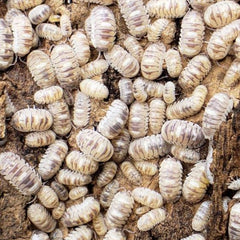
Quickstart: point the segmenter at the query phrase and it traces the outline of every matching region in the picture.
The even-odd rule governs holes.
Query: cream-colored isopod
[[[182,70],[182,62],[181,57],[178,51],[174,49],[170,49],[166,52],[165,59],[165,60],[167,68],[168,73],[170,77],[174,78],[179,77],[180,74]]]
[[[47,20],[49,17],[52,11],[48,4],[42,4],[40,5],[39,5],[30,10],[28,14],[28,17],[32,24],[36,25],[41,23]]]
[[[36,91],[34,95],[34,101],[39,104],[48,104],[52,103],[61,99],[63,95],[63,89],[59,86],[53,86],[40,90]]]
[[[233,87],[239,82],[240,76],[240,69],[239,71],[240,65],[240,59],[236,58],[238,59],[233,60],[233,61],[227,71],[224,77],[223,81],[225,85],[229,87]]]
[[[67,240],[75,240],[79,239],[84,240],[91,240],[93,235],[93,233],[91,229],[85,225],[81,225],[83,226],[80,226],[71,231],[70,232],[64,239]]]
[[[54,190],[50,187],[45,185],[46,186],[42,186],[37,195],[38,197],[38,198],[44,207],[45,206],[47,208],[54,208],[58,206],[59,202],[59,201],[58,197]]]
[[[40,38],[44,38],[53,41],[58,41],[62,39],[62,33],[60,28],[54,24],[48,23],[40,23],[36,28],[35,30],[37,34]]]
[[[133,85],[131,79],[125,78],[121,78],[118,83],[120,95],[120,99],[125,103],[128,105],[132,103],[134,101],[133,90]]]
[[[44,0],[8,0],[8,7],[11,8],[17,8],[15,9],[25,10],[36,6],[41,4]]]

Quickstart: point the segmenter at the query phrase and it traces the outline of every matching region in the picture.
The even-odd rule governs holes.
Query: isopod
[[[163,96],[164,86],[163,84],[158,82],[148,81],[147,84],[147,88],[146,90],[149,97],[161,98]]]
[[[66,230],[66,227],[65,229],[61,228],[60,230],[60,228],[56,228],[53,232],[51,232],[50,236],[51,240],[63,240],[63,237],[67,234],[63,231]]]
[[[232,207],[230,211],[230,214],[228,226],[228,231],[229,239],[232,240],[238,239],[240,235],[240,219],[239,215],[240,209],[240,203],[235,203]]]
[[[54,208],[58,206],[59,204],[59,200],[57,195],[54,190],[50,187],[45,185],[46,186],[42,186],[37,195],[38,197],[38,198],[44,207],[49,208]]]
[[[72,33],[72,29],[70,17],[68,14],[62,14],[60,18],[60,26],[61,32],[63,37],[70,37]]]
[[[40,231],[36,230],[32,233],[31,238],[31,240],[50,240],[50,239],[47,233]]]
[[[126,240],[126,238],[122,231],[122,230],[114,228],[114,229],[109,230],[105,236],[104,236],[103,240]]]
[[[111,161],[110,161],[106,163],[105,163],[102,170],[98,176],[96,182],[97,186],[102,187],[106,185],[112,181],[112,180],[115,176],[117,172],[117,164],[115,162]]]
[[[64,239],[67,240],[75,240],[79,239],[84,240],[91,240],[93,235],[92,230],[88,227],[85,225],[81,226],[80,226],[71,231]]]
[[[169,44],[173,42],[175,38],[175,33],[176,35],[177,29],[176,23],[175,21],[171,21],[162,32],[161,35],[161,41],[165,44]]]
[[[59,100],[63,97],[63,89],[61,87],[57,86],[53,86],[40,90],[36,91],[34,95],[34,101],[39,104],[49,104]]]
[[[93,227],[95,231],[97,234],[97,235],[101,236],[105,235],[108,230],[106,225],[105,222],[103,215],[100,213],[93,219],[92,224],[93,222]]]
[[[63,36],[62,35],[61,29],[57,26],[53,24],[49,23],[39,23],[41,24],[37,25],[36,30],[35,28],[37,34],[40,38],[44,38],[53,41],[57,41],[61,40]]]
[[[28,13],[28,17],[32,24],[36,25],[46,21],[49,17],[51,13],[51,8],[46,4],[42,4],[35,7]]]
[[[179,77],[180,74],[182,70],[182,64],[181,57],[178,51],[173,49],[170,49],[166,52],[165,59],[166,64],[168,73],[170,77],[174,78]]]
[[[142,215],[150,211],[152,209],[150,207],[146,206],[141,206],[143,207],[139,207],[135,210],[135,214],[138,215]]]
[[[133,91],[133,95],[135,99],[139,102],[145,102],[147,100],[148,96],[146,89],[147,89],[147,81],[140,77],[138,78],[136,78],[133,83],[132,89]]]
[[[66,188],[61,184],[55,181],[54,180],[51,184],[51,188],[56,192],[58,196],[61,201],[66,201],[68,198],[68,192]]]
[[[53,218],[57,220],[61,218],[63,215],[65,211],[66,207],[65,208],[65,203],[63,202],[59,202],[58,206],[56,207],[52,210],[52,214]]]
[[[90,221],[98,215],[100,211],[100,206],[99,202],[92,197],[87,197],[82,203],[73,205],[70,207],[66,209],[66,211],[61,219],[61,224],[62,222],[64,226],[68,227],[72,227],[81,225],[86,223]]]
[[[165,83],[164,88],[163,94],[163,98],[166,104],[171,104],[176,100],[175,91],[175,84],[173,82],[169,81]]]
[[[24,15],[23,12],[18,9],[14,8],[10,8],[10,10],[9,8],[4,18],[7,23],[7,25],[11,26],[14,18],[17,16],[22,15]]]
[[[36,6],[41,4],[44,0],[30,0],[32,1],[26,0],[10,0],[8,1],[9,7],[10,8],[15,8],[17,9],[24,10],[35,7]]]
[[[135,161],[134,164],[136,168],[142,175],[153,176],[157,173],[158,169],[156,164],[150,162],[144,161]]]
[[[0,154],[0,174],[8,181],[17,189],[23,194],[25,195],[29,195],[36,194],[36,193],[40,188],[42,186],[42,182],[40,177],[39,176],[32,167],[21,158],[18,155],[11,152],[4,152]]]
[[[185,238],[179,239],[182,240],[205,240],[205,237],[200,234],[193,234]]]
[[[134,101],[133,90],[133,85],[131,79],[125,78],[121,78],[118,83],[120,95],[120,99],[125,103],[128,105],[132,103]]]
[[[78,187],[72,188],[69,192],[69,198],[72,200],[76,200],[80,198],[85,196],[88,192],[88,191],[87,187],[83,186],[84,187]]]
[[[233,45],[234,53],[235,55],[239,60],[240,56],[240,36],[238,36],[235,41]]]
[[[226,86],[230,87],[234,87],[238,82],[240,78],[240,73],[239,69],[240,65],[240,59],[236,58],[238,59],[236,59],[232,62],[225,75],[223,81]]]
[[[195,10],[201,11],[207,7],[211,4],[215,3],[217,1],[215,0],[190,0],[189,2],[192,8]]]
[[[57,140],[52,144],[50,145],[41,159],[38,167],[38,171],[41,176],[44,180],[47,180],[51,178],[57,173],[60,168],[65,157],[68,151],[68,147],[66,143],[62,140]],[[62,200],[65,200],[63,199],[59,198]],[[57,182],[56,185],[58,185]],[[57,186],[56,186],[57,188],[59,187]]]

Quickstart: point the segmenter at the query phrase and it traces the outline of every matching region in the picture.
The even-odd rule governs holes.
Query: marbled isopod
[[[128,119],[129,112],[128,107],[125,103],[118,99],[115,99],[111,104],[106,114],[100,121],[97,127],[98,132],[102,133],[101,134],[109,139],[112,139],[119,135],[123,129]]]
[[[92,180],[91,176],[89,175],[85,175],[81,173],[73,171],[66,169],[61,169],[58,173],[56,177],[59,183],[66,185],[75,186],[83,186],[89,184]]]
[[[84,186],[82,187],[78,187],[72,188],[69,192],[69,198],[72,200],[76,200],[80,198],[85,196],[88,192],[88,188]]]
[[[63,36],[62,35],[61,29],[57,26],[53,24],[49,23],[40,23],[35,29],[35,30],[37,34],[40,38],[44,38],[53,41],[57,41],[61,40]]]
[[[102,191],[100,195],[100,200],[99,200],[102,207],[105,208],[109,207],[113,199],[115,194],[118,192],[119,188],[119,183],[115,178],[114,180],[105,186]]]
[[[65,203],[63,202],[59,202],[58,206],[56,207],[52,210],[52,214],[53,218],[57,220],[61,218],[63,215],[65,211],[66,207],[65,208]]]
[[[25,136],[25,143],[28,147],[32,147],[33,148],[47,146],[55,142],[56,136],[56,135],[52,130],[49,130],[41,132],[36,132],[30,133]]]
[[[130,143],[128,152],[132,158],[136,161],[146,160],[150,160],[155,158],[159,158],[159,156],[163,156],[169,152],[169,144],[162,138],[161,134],[156,134],[158,135],[153,135],[142,138],[135,140]]]
[[[194,10],[197,10],[201,12],[204,9],[210,5],[216,2],[216,0],[190,0],[189,2],[191,6]]]
[[[128,129],[130,134],[133,138],[137,138],[144,137],[147,133],[148,129],[149,113],[149,107],[147,103],[140,103],[135,101],[131,106],[130,108],[128,124]]]
[[[195,150],[190,149],[183,147],[175,145],[172,145],[171,148],[171,152],[174,157],[179,160],[186,163],[197,163],[200,159],[200,153]]]
[[[35,171],[26,161],[18,156],[18,155],[11,152],[4,152],[0,154],[0,173],[4,178],[4,179],[8,181],[17,189],[23,194],[25,195],[29,195],[36,194],[36,193],[42,185],[42,183],[41,179],[37,173]]]
[[[35,7],[28,13],[28,17],[32,24],[36,25],[41,23],[45,21],[49,18],[50,15],[52,10],[51,9],[47,4],[42,4]]]
[[[147,88],[146,90],[149,97],[161,98],[163,96],[164,86],[162,83],[150,81],[147,81]]]
[[[135,188],[132,192],[132,195],[135,201],[140,203],[143,205],[147,206],[151,208],[160,208],[163,204],[163,199],[161,195],[157,192],[148,188],[141,187],[137,187],[139,188]]]
[[[240,59],[236,58],[238,59],[236,59],[232,62],[225,75],[223,80],[225,85],[229,87],[233,87],[239,82],[240,76]]]
[[[59,86],[53,86],[40,90],[36,91],[34,95],[34,101],[39,104],[49,104],[59,100],[63,97],[63,89]]]
[[[53,123],[53,118],[50,112],[44,109],[26,108],[28,109],[23,109],[16,112],[12,117],[11,123],[14,128],[18,131],[23,132],[42,131],[48,130],[52,125]]]
[[[159,18],[179,18],[183,17],[186,13],[188,9],[188,4],[186,0],[160,0],[156,1],[154,0],[150,0],[147,4],[146,6],[148,14],[151,16],[149,17],[153,17],[155,16]]]
[[[34,230],[31,236],[31,240],[50,240],[50,239],[47,233],[41,231],[35,230]]]
[[[9,8],[17,8],[15,9],[25,10],[36,6],[41,4],[41,3],[45,1],[43,0],[8,0],[8,4]]]
[[[105,222],[103,215],[100,212],[95,218],[94,217],[92,221],[93,227],[94,229],[97,234],[97,235],[101,236],[105,235],[108,230],[106,225]]]
[[[199,85],[202,80],[204,79],[211,69],[211,63],[207,56],[201,54],[194,57],[190,60],[185,68],[184,68],[179,77],[178,82],[181,87],[182,88],[186,91],[192,91],[195,87]]]
[[[151,229],[156,225],[165,220],[166,216],[166,212],[165,210],[160,208],[156,208],[143,215],[139,218],[137,222],[137,226],[140,231],[147,231]]]
[[[42,186],[37,195],[38,197],[38,198],[44,207],[49,208],[54,208],[58,206],[59,204],[59,200],[57,195],[53,189],[50,187],[45,185],[43,186]]]
[[[56,222],[48,212],[45,207],[44,207],[40,204],[33,204],[29,206],[27,210],[27,215],[30,220],[36,227],[42,231],[47,232],[51,232],[55,229],[56,225]]]
[[[178,51],[173,49],[170,49],[166,52],[165,59],[166,64],[168,73],[170,77],[174,78],[179,77],[180,74],[182,70],[182,62],[181,57]]]
[[[41,176],[44,180],[47,180],[51,178],[57,173],[60,168],[65,157],[68,151],[68,147],[66,143],[62,140],[57,140],[52,144],[50,145],[41,159],[38,167],[38,171]],[[62,200],[65,200],[63,199],[59,198]]]
[[[157,173],[158,169],[156,164],[150,162],[144,161],[135,161],[134,164],[136,168],[142,175],[153,176]]]
[[[72,170],[75,171],[79,172],[83,174],[90,175],[94,173],[98,170],[98,162],[95,161],[90,158],[92,157],[87,157],[85,154],[75,150],[74,150],[68,154],[65,160],[67,167]]]
[[[81,225],[86,223],[90,221],[98,215],[100,211],[100,206],[99,202],[92,197],[87,197],[82,203],[73,205],[70,207],[66,209],[66,211],[61,219],[61,223],[65,226],[68,227],[72,227]]]
[[[114,197],[109,208],[106,213],[105,217],[105,221],[107,225],[108,229],[119,228],[120,228],[125,224],[129,217],[132,211],[134,203],[134,200],[131,195],[130,192],[122,191],[124,192],[118,192]]]
[[[109,230],[105,236],[104,236],[103,240],[125,240],[127,239],[123,233],[122,230],[118,229],[114,229],[116,228]]]
[[[56,84],[56,79],[54,69],[51,62],[49,57],[47,54],[40,50],[33,50],[27,57],[27,65],[35,83],[41,88],[47,88]]]
[[[206,176],[205,171],[206,163],[205,161],[201,161],[197,163],[194,166],[191,170],[191,171],[186,178],[183,185],[182,192],[183,196],[186,200],[187,202],[196,203],[202,200],[206,192],[209,182]]]
[[[90,57],[90,48],[88,40],[86,36],[82,30],[76,30],[72,35],[69,40],[70,44],[71,45],[73,49],[79,64],[79,66],[81,66],[87,63]]]
[[[113,147],[110,141],[106,138],[97,132],[93,130],[87,129],[80,131],[76,137],[76,141],[78,146],[82,152],[91,157],[96,161],[99,162],[105,162],[109,160],[112,156],[114,151]]]
[[[60,26],[61,32],[63,37],[70,37],[72,33],[72,29],[70,17],[68,14],[62,14],[60,18]]]
[[[125,78],[121,78],[118,83],[120,95],[120,99],[125,103],[128,105],[132,103],[134,101],[133,90],[133,85],[131,79]]]
[[[139,64],[137,59],[135,58],[120,46],[118,45],[114,45],[112,49],[107,52],[104,53],[105,58],[110,65],[116,70],[124,77],[131,78],[137,75],[139,71]]]
[[[96,182],[96,183],[98,187],[102,187],[106,185],[111,182],[113,178],[114,178],[117,172],[117,164],[115,162],[111,161],[105,163],[102,170],[98,176]]]
[[[77,239],[86,240],[91,240],[93,235],[92,230],[88,227],[85,225],[81,226],[80,226],[71,231],[64,239],[67,240],[79,240]]]
[[[151,101],[149,105],[149,127],[150,131],[154,134],[157,134],[161,132],[161,129],[165,118],[166,104],[160,99],[156,98]]]
[[[159,184],[160,192],[164,200],[168,202],[175,202],[179,198],[181,194],[182,184],[182,166],[180,161],[174,158],[166,158],[161,162],[159,172]]]
[[[13,60],[13,51],[12,47],[13,41],[13,36],[11,30],[8,26],[6,21],[5,20],[1,18],[0,21],[0,46],[1,44],[0,53],[0,71],[7,69],[11,64]]]
[[[65,44],[59,44],[61,45],[56,45],[51,52],[51,56],[50,57],[55,70],[58,81],[63,88],[69,88],[76,87],[80,78],[79,74],[80,70],[77,59],[73,50],[69,45]]]
[[[136,78],[133,83],[133,88],[132,86],[133,94],[134,98],[139,102],[145,102],[147,100],[148,96],[146,89],[147,89],[147,80],[144,79],[140,77],[138,78]]]
[[[181,238],[180,240],[205,240],[205,237],[200,234],[193,234],[185,238]]]
[[[58,196],[61,201],[66,201],[68,198],[68,192],[66,188],[66,187],[59,183],[55,181],[54,180],[51,184],[51,188],[56,192]]]
[[[161,135],[162,133],[162,138],[167,142],[171,144],[173,144],[184,147],[193,148],[198,148],[204,144],[205,140],[202,129],[200,126],[189,121],[174,119],[175,120],[170,120],[165,122],[163,125]]]
[[[153,43],[148,46],[145,50],[142,58],[141,65],[141,72],[143,77],[149,80],[154,80],[158,78],[162,73],[162,67],[164,60],[166,48],[164,44],[160,42],[156,43]]]
[[[233,1],[221,1],[223,2],[218,2],[209,6],[205,11],[204,14],[204,21],[209,27],[214,28],[220,28],[226,25],[239,18],[240,16],[240,5],[237,3]]]
[[[120,168],[121,169],[124,176],[128,179],[131,184],[136,185],[138,186],[142,184],[142,177],[140,173],[130,161],[125,161],[121,163]]]
[[[222,122],[225,121],[226,117],[233,107],[233,100],[228,94],[224,93],[216,93],[209,101],[205,109],[205,110],[202,121],[202,128],[204,136],[208,139],[212,139],[213,138],[215,133],[219,128]]]
[[[130,33],[132,35],[136,37],[141,37],[143,36],[147,33],[147,29],[149,21],[148,15],[142,0],[134,1],[136,0],[118,0],[118,5],[120,9],[120,11],[124,19]]]
[[[69,108],[65,100],[63,99],[61,99],[59,100],[49,104],[48,105],[49,112],[52,114],[53,118],[53,126],[52,128],[54,132],[58,135],[63,136],[67,135],[70,131],[72,127],[71,120],[71,118]]]
[[[166,104],[171,104],[176,100],[175,91],[175,84],[173,82],[169,81],[165,83],[164,87],[163,96],[163,100],[164,100]]]
[[[135,214],[138,215],[142,215],[150,211],[152,209],[150,207],[146,206],[141,206],[143,207],[139,207],[135,210]]]
[[[206,229],[206,227],[207,227],[211,212],[212,202],[210,201],[205,201],[201,203],[201,204],[197,210],[192,220],[192,227],[194,231],[196,231],[200,232]]]
[[[80,89],[83,93],[92,98],[94,98],[98,100],[102,100],[108,97],[109,93],[109,91],[107,87],[101,82],[94,80],[90,79],[86,79],[82,81],[81,81],[80,85]]]
[[[229,223],[228,224],[228,230],[229,240],[235,240],[239,239],[240,235],[240,203],[235,203],[232,207],[230,211]]]
[[[179,50],[181,54],[188,57],[192,57],[198,54],[201,50],[203,43],[204,34],[205,28],[203,18],[201,13],[197,11],[193,10],[187,13],[184,17],[181,24],[181,32],[179,42]]]

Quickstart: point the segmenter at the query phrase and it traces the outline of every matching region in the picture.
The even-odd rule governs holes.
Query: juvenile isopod
[[[70,17],[68,14],[62,14],[60,18],[60,26],[61,32],[63,37],[70,37],[72,33],[72,29]]]
[[[93,235],[92,230],[88,227],[85,225],[81,226],[80,226],[71,231],[64,239],[67,240],[75,240],[79,239],[84,240],[91,240]]]
[[[130,192],[124,191],[122,192],[118,192],[114,197],[109,208],[106,213],[105,218],[105,219],[108,229],[119,228],[120,228],[125,224],[129,217],[132,211],[134,203],[134,200],[131,195]]]
[[[176,99],[175,92],[175,84],[173,82],[169,81],[165,83],[164,88],[163,94],[163,98],[166,104],[172,104],[175,100]]]
[[[21,158],[18,155],[11,152],[4,152],[0,154],[0,174],[8,181],[17,189],[23,194],[25,195],[29,195],[36,194],[36,193],[42,185],[42,182],[40,177],[39,176],[32,167]]]
[[[200,234],[193,234],[185,238],[179,239],[182,240],[205,240],[205,237]]]
[[[111,161],[110,161],[106,163],[105,163],[102,170],[98,176],[96,182],[97,186],[102,187],[106,185],[112,181],[112,180],[115,176],[117,172],[117,164],[115,162]]]
[[[36,91],[34,95],[34,101],[39,104],[48,104],[52,103],[61,99],[63,95],[63,89],[61,87],[57,86],[53,86],[40,90]]]
[[[238,59],[236,59],[232,62],[225,75],[223,80],[225,85],[229,87],[233,87],[239,82],[240,76],[240,70],[239,72],[240,65],[240,59],[236,58]]]
[[[147,89],[147,80],[142,79],[144,78],[138,77],[140,78],[136,78],[133,83],[132,89],[133,91],[133,95],[136,100],[136,101],[141,102],[145,102],[147,100],[148,96],[146,89]]]
[[[156,225],[165,220],[166,216],[166,211],[164,209],[160,208],[156,208],[143,215],[139,218],[137,222],[137,226],[140,231],[147,231],[151,229]]]
[[[66,201],[68,198],[68,192],[66,188],[66,187],[59,183],[55,181],[54,180],[51,184],[51,188],[56,192],[58,196],[61,201]]]
[[[84,186],[82,187],[78,187],[72,188],[69,192],[69,198],[72,200],[76,200],[80,198],[85,196],[88,192],[88,188]]]
[[[65,208],[65,203],[63,202],[59,202],[58,206],[56,207],[52,210],[52,214],[53,218],[57,220],[61,218],[63,215],[65,211],[66,207]]]
[[[120,99],[125,103],[128,105],[132,103],[134,101],[133,90],[133,85],[131,79],[125,78],[121,78],[118,83],[120,95]]]
[[[105,235],[108,230],[106,225],[105,222],[103,215],[100,213],[93,219],[92,224],[93,222],[93,227],[95,231],[97,234],[97,235],[101,236]]]
[[[124,77],[129,78],[131,78],[137,75],[139,71],[139,64],[136,58],[135,58],[120,46],[118,45],[114,45],[110,51],[104,53],[105,58],[110,65],[116,70]]]
[[[101,82],[94,80],[90,79],[86,79],[82,81],[81,81],[80,85],[80,89],[83,93],[92,98],[94,98],[98,100],[102,100],[108,97],[109,93],[109,91],[107,87]]]
[[[60,168],[65,157],[68,151],[68,147],[66,143],[62,140],[57,140],[52,144],[50,145],[41,159],[38,167],[38,171],[41,176],[44,180],[47,180],[51,178],[57,173]],[[63,199],[59,198],[62,200],[65,200]]]
[[[51,9],[47,4],[42,4],[35,7],[28,13],[28,17],[32,24],[36,25],[46,21],[49,17],[51,13],[52,10]]]
[[[146,90],[149,97],[161,98],[163,96],[164,86],[162,83],[150,81],[147,81],[147,88]]]
[[[174,119],[175,120],[170,120],[165,122],[163,125],[161,133],[164,140],[169,143],[184,147],[193,148],[198,148],[204,144],[205,140],[202,129],[200,126],[189,121]]]
[[[57,26],[53,24],[49,23],[39,23],[41,24],[37,25],[36,29],[35,29],[37,34],[40,38],[44,38],[53,41],[58,41],[63,38],[62,34],[61,29]]]
[[[81,225],[86,223],[90,221],[98,215],[100,211],[100,206],[99,202],[92,197],[87,197],[82,203],[73,205],[70,207],[66,209],[66,211],[61,219],[61,223],[65,226],[68,227],[72,227]]]
[[[158,169],[156,164],[150,162],[144,161],[135,161],[134,164],[136,168],[142,175],[153,176],[157,173]]]
[[[205,110],[202,121],[202,128],[205,138],[209,139],[213,138],[215,133],[219,128],[222,122],[225,121],[226,117],[233,107],[233,100],[228,94],[224,93],[216,93],[209,101],[205,109]]]
[[[25,136],[25,143],[28,147],[32,147],[33,148],[47,146],[55,142],[56,136],[56,135],[52,130],[49,130],[41,132],[36,132],[30,133]]]
[[[104,236],[103,240],[126,240],[126,238],[122,230],[114,228],[114,229],[109,230],[105,236]]]
[[[8,1],[9,7],[10,8],[15,8],[17,9],[24,10],[35,7],[36,6],[41,4],[44,0],[30,0],[32,1],[26,0],[10,0]]]
[[[27,215],[30,220],[36,227],[42,231],[47,232],[51,232],[55,229],[56,225],[56,222],[48,212],[45,207],[44,207],[40,204],[33,204],[29,206],[27,210]]]
[[[35,230],[34,231],[31,236],[31,240],[50,240],[50,239],[47,233],[41,231]]]
[[[158,78],[162,73],[162,67],[164,60],[166,48],[164,44],[160,42],[156,43],[153,43],[148,46],[145,50],[142,58],[141,65],[141,72],[143,77],[149,80],[154,80]]]
[[[169,76],[173,78],[179,77],[180,74],[182,70],[182,62],[181,57],[178,51],[173,49],[169,49],[166,53],[165,58],[166,65]]]
[[[59,200],[57,195],[54,190],[50,187],[45,185],[46,186],[42,186],[37,195],[38,197],[38,198],[44,207],[49,208],[54,208],[58,206],[59,204]]]
[[[99,162],[105,162],[109,160],[112,156],[114,151],[113,147],[110,141],[99,133],[93,130],[87,129],[80,131],[76,137],[76,141],[78,146],[82,152],[91,157],[96,161]]]

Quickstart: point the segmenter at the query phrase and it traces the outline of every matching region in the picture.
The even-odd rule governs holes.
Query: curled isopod
[[[75,151],[71,151],[67,156],[65,160],[67,167],[72,170],[75,171],[79,172],[83,174],[90,175],[94,173],[98,170],[98,162],[95,161],[90,158],[92,157],[88,157],[84,154],[78,151],[74,150]]]
[[[128,119],[129,112],[128,107],[125,103],[118,99],[117,99],[113,101],[109,107],[108,111],[107,111],[105,116],[101,119],[97,127],[98,132],[102,133],[101,134],[109,139],[112,139],[120,134],[124,127]]]
[[[181,238],[180,240],[205,240],[205,237],[203,235],[199,234],[193,234],[185,238]]]
[[[67,240],[75,240],[79,239],[84,240],[91,240],[93,235],[92,230],[88,227],[85,225],[81,226],[80,226],[71,231],[64,239]]]
[[[159,156],[163,156],[169,152],[169,146],[167,142],[162,138],[161,134],[156,134],[158,135],[153,135],[142,138],[137,139],[131,142],[129,148],[128,152],[132,158],[136,161],[146,160],[150,160],[155,158],[159,158]]]
[[[130,135],[134,138],[144,137],[147,133],[148,129],[149,113],[149,107],[147,103],[140,103],[135,101],[131,106],[130,108],[128,124],[128,128]]]
[[[33,204],[29,206],[27,210],[27,215],[30,220],[36,227],[42,231],[47,232],[52,232],[55,228],[56,226],[56,222],[48,212],[45,207],[44,207],[40,204]]]
[[[204,144],[205,140],[202,129],[200,126],[189,121],[175,119],[173,120],[166,121],[163,125],[161,134],[164,140],[169,143],[184,147],[193,148],[198,148]]]
[[[37,195],[38,197],[38,198],[44,207],[49,208],[54,208],[58,206],[59,204],[59,200],[57,195],[54,190],[50,187],[45,185],[46,186],[42,186]]]
[[[80,131],[76,137],[76,141],[78,146],[82,152],[91,157],[96,161],[99,162],[105,162],[109,160],[112,156],[114,151],[113,147],[110,141],[106,138],[97,132],[93,130],[87,129]]]
[[[135,210],[135,214],[138,215],[142,215],[150,211],[152,209],[150,207],[146,206],[141,206],[143,207],[139,207]]]
[[[140,37],[144,36],[147,32],[148,22],[149,24],[149,19],[144,5],[142,0],[134,1],[136,0],[118,0],[118,5],[120,9],[120,11],[124,19],[130,33],[132,35],[136,37]]]
[[[106,185],[112,181],[112,180],[115,176],[117,172],[117,164],[115,162],[111,161],[110,161],[106,163],[105,163],[102,170],[98,176],[96,182],[97,186],[102,187]]]
[[[211,63],[207,56],[200,54],[191,59],[181,73],[178,80],[180,86],[186,91],[190,91],[200,84],[200,83],[206,76],[209,72],[211,68]]]
[[[23,194],[25,195],[29,195],[36,194],[36,193],[42,185],[42,182],[40,177],[39,176],[32,167],[21,158],[18,155],[11,152],[4,152],[0,154],[0,173],[4,178],[4,179],[8,181],[17,189]]]
[[[146,90],[149,97],[161,98],[163,96],[164,86],[163,84],[158,82],[148,81],[147,84],[147,88]]]
[[[105,216],[105,221],[107,225],[108,229],[119,228],[120,228],[125,224],[129,217],[132,211],[134,203],[134,200],[131,195],[130,192],[124,191],[122,192],[118,192],[114,197],[109,208],[108,209]]]
[[[46,21],[49,17],[51,13],[51,8],[46,4],[42,4],[35,7],[28,13],[28,17],[32,24],[36,25]]]
[[[50,145],[45,153],[41,159],[38,167],[38,171],[41,176],[44,180],[47,180],[51,178],[57,173],[60,168],[65,157],[68,151],[68,147],[66,143],[62,140],[57,140],[52,144]],[[63,199],[59,198],[62,200],[65,200]]]
[[[26,108],[28,109],[23,109],[16,112],[12,117],[11,123],[13,127],[17,130],[21,132],[43,131],[47,130],[51,127],[53,122],[53,118],[50,112],[44,109]]]
[[[199,161],[201,162],[197,162],[191,170],[191,171],[186,178],[184,182],[182,190],[183,196],[186,200],[188,202],[195,203],[201,201],[205,194],[208,186],[209,184],[209,182],[206,176],[205,172],[206,162],[204,161]]]
[[[81,225],[86,223],[90,221],[98,215],[100,211],[100,206],[99,202],[92,197],[87,197],[82,203],[73,205],[70,207],[66,209],[66,211],[61,219],[61,223],[65,226],[68,227],[72,227]]]
[[[188,4],[186,0],[162,0],[154,1],[156,0],[151,0],[146,4],[147,11],[150,17],[154,17],[155,16],[159,18],[179,18],[183,17],[186,13],[188,9]]]
[[[131,183],[138,186],[142,184],[142,177],[140,173],[130,161],[125,161],[121,163],[120,168],[121,169],[123,174],[129,181]]]
[[[100,213],[94,218],[93,219],[92,224],[93,222],[93,227],[95,231],[97,234],[97,235],[101,236],[105,235],[108,230],[106,225],[105,222],[103,215]]]
[[[72,200],[76,200],[80,198],[85,196],[88,192],[88,188],[84,186],[82,187],[78,187],[72,188],[69,192],[69,198]]]
[[[128,105],[132,103],[134,101],[133,90],[133,85],[131,79],[125,78],[121,78],[118,83],[120,95],[120,99],[125,103]]]
[[[233,107],[233,100],[228,94],[224,93],[216,93],[209,101],[205,109],[202,122],[202,128],[205,138],[209,139],[213,138],[215,133],[219,128],[221,124],[226,118],[226,117]]]
[[[28,147],[32,147],[33,148],[47,146],[55,142],[56,136],[56,135],[52,130],[49,130],[41,132],[36,132],[30,133],[25,136],[25,143]]]
[[[66,188],[61,184],[55,181],[54,180],[51,184],[51,188],[56,192],[58,196],[61,201],[66,201],[68,198],[68,192]]]
[[[40,90],[36,91],[34,95],[34,101],[39,104],[47,104],[52,103],[61,99],[63,95],[63,89],[61,87],[57,86],[53,86]]]
[[[154,134],[157,134],[161,132],[161,130],[165,117],[166,104],[160,99],[154,99],[150,102],[149,107],[149,127],[150,131]]]
[[[33,50],[27,57],[27,66],[32,76],[34,81],[39,87],[43,88],[47,88],[56,84],[56,79],[54,70],[52,64],[48,55],[42,51],[40,50]]]
[[[238,59],[236,59],[232,62],[225,75],[223,80],[225,85],[229,87],[233,87],[239,82],[240,76],[240,70],[239,72],[240,65],[240,59],[236,58]]]
[[[209,27],[214,28],[220,28],[226,25],[239,18],[240,16],[240,5],[237,3],[233,1],[221,1],[223,2],[218,2],[209,6],[205,11],[204,14],[204,21]]]
[[[160,42],[156,43],[153,43],[148,46],[145,50],[142,58],[141,65],[141,72],[143,77],[149,80],[154,80],[158,78],[162,73],[162,67],[164,60],[166,48],[164,44]]]
[[[166,104],[172,104],[175,100],[176,99],[175,92],[175,84],[173,82],[169,81],[166,84],[165,82],[163,94],[163,98]]]
[[[52,214],[53,218],[57,220],[61,218],[63,215],[65,211],[66,207],[65,208],[65,203],[63,202],[59,202],[58,206],[56,207],[52,210]]]
[[[158,169],[156,164],[150,162],[144,161],[135,161],[134,164],[136,168],[142,175],[153,176],[157,173]]]
[[[173,145],[172,144],[171,151],[171,152],[175,158],[183,162],[188,163],[195,163],[199,161],[200,159],[200,153],[195,150],[189,149],[184,147]]]
[[[0,66],[0,71],[7,69],[11,64],[13,60],[13,51],[12,47],[13,41],[13,36],[11,30],[4,19],[0,19],[0,43],[1,47]]]
[[[41,4],[44,0],[34,0],[28,1],[30,0],[9,0],[8,3],[8,7],[10,8],[14,8],[22,10],[24,10],[35,7],[36,6]]]
[[[137,226],[140,231],[147,231],[151,229],[156,225],[165,220],[166,216],[166,211],[164,209],[160,208],[156,208],[146,213],[139,218],[137,222]]]
[[[104,53],[105,58],[110,65],[116,70],[124,77],[131,78],[137,75],[139,71],[139,64],[136,58],[135,58],[120,46],[118,45],[114,45],[110,51]]]
[[[44,38],[53,41],[58,41],[63,38],[62,34],[61,29],[57,26],[53,24],[49,23],[40,23],[36,28],[35,30],[37,34],[40,38]]]
[[[138,77],[140,78],[136,78],[133,83],[132,89],[133,91],[133,95],[135,99],[139,102],[145,102],[147,100],[148,96],[146,89],[147,89],[147,80],[142,79],[144,78]]]
[[[31,236],[31,240],[50,240],[50,239],[47,233],[41,231],[35,230],[34,230]]]
[[[169,49],[166,53],[165,58],[166,65],[169,76],[173,78],[179,77],[179,76],[182,71],[182,62],[181,57],[178,51],[173,49]]]
[[[126,236],[124,234],[122,230],[114,228],[114,229],[109,230],[105,236],[104,236],[103,240],[126,240]]]
[[[98,81],[90,79],[86,79],[82,81],[81,81],[80,85],[80,89],[83,93],[92,98],[99,99],[97,100],[102,100],[108,97],[109,93],[109,91],[107,87],[102,83]]]
[[[192,226],[193,230],[200,232],[206,229],[206,227],[207,227],[211,212],[212,202],[210,201],[205,201],[201,203],[201,204],[197,210],[192,220]]]
[[[170,158],[166,158],[161,162],[159,172],[159,184],[160,192],[164,200],[168,201],[177,201],[181,194],[182,184],[182,166],[180,161],[174,158]]]
[[[240,235],[240,219],[239,215],[240,211],[240,203],[235,203],[232,207],[230,211],[230,214],[228,226],[228,231],[229,239],[232,240],[238,239]]]
[[[70,37],[72,33],[72,29],[70,17],[68,14],[62,14],[60,18],[60,26],[61,32],[63,37]]]
[[[179,50],[181,54],[188,57],[192,57],[198,54],[201,50],[203,43],[204,34],[205,28],[203,18],[201,13],[197,11],[193,10],[191,10],[184,16],[181,25],[181,32],[179,42]]]
[[[69,108],[67,104],[64,99],[61,99],[52,103],[48,104],[48,108],[51,113],[53,117],[53,130],[57,135],[64,136],[68,134],[72,128],[71,119]]]

